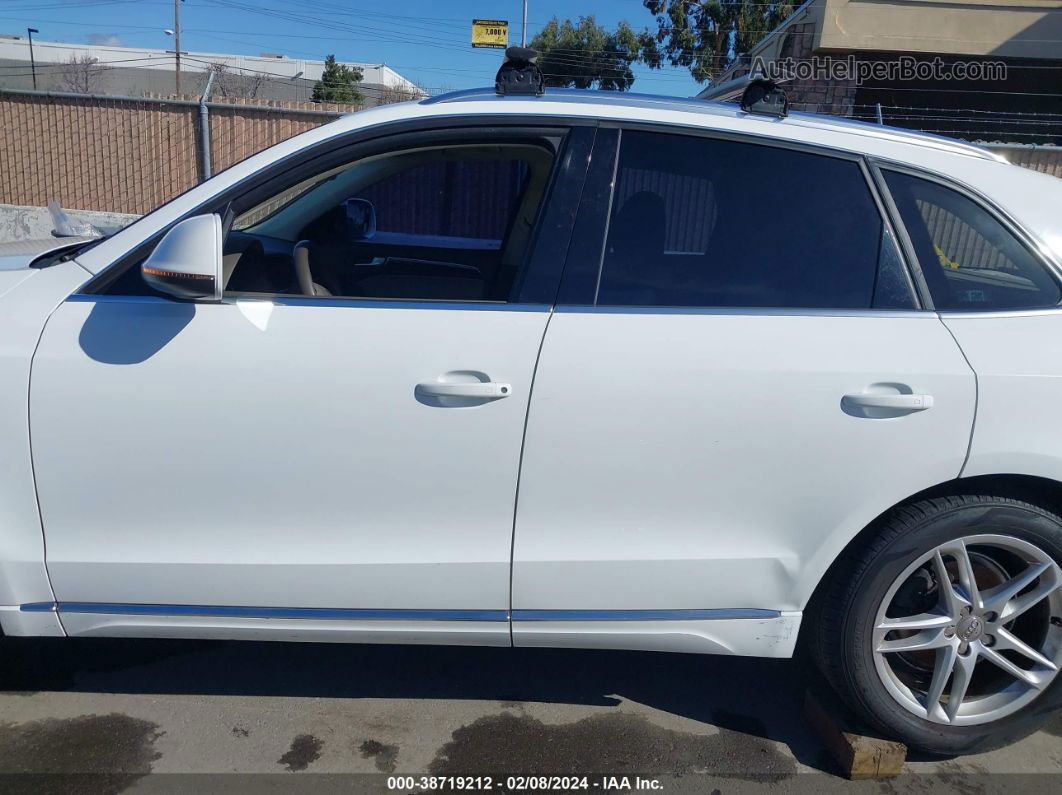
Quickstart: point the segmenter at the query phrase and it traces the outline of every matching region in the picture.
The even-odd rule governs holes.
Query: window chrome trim
[[[553,312],[560,314],[624,314],[665,315],[773,316],[784,317],[836,317],[937,319],[938,314],[930,310],[852,309],[836,309],[769,307],[683,307],[580,305],[558,305]]]
[[[338,298],[324,298],[289,296],[282,296],[267,301],[278,306],[380,309],[418,309],[518,312],[549,312],[551,306],[547,304],[510,304],[502,302],[476,302],[388,299]],[[249,298],[226,298],[223,303],[234,304],[238,301],[254,301]]]
[[[223,305],[235,306],[239,303],[265,303],[277,306],[378,309],[414,309],[452,311],[461,310],[472,311],[533,312],[548,313],[552,307],[548,304],[509,304],[505,303],[386,299],[340,298],[271,295],[261,298],[249,296],[225,296],[220,302],[204,301],[199,302],[170,299],[158,296],[136,296],[76,293],[68,296],[67,301],[77,303],[126,303],[213,306]]]
[[[944,320],[951,319],[1005,318],[1010,317],[1028,317],[1062,315],[1062,306],[1022,309],[986,310],[982,311],[976,310],[948,310],[939,312],[939,317]]]

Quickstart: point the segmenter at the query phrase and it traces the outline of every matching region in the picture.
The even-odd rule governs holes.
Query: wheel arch
[[[922,500],[940,497],[967,495],[976,495],[1006,497],[1024,501],[1062,516],[1062,482],[1043,477],[1021,474],[1005,474],[1001,473],[959,478],[943,482],[906,497],[883,511],[851,538],[834,557],[818,581],[805,605],[798,640],[798,648],[804,645],[813,623],[819,600],[845,559],[849,551],[862,545],[896,509]]]

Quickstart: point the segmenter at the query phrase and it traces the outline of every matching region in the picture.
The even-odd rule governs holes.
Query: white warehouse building
[[[170,95],[175,93],[176,52],[171,50],[33,40],[37,89],[51,91],[75,91],[123,96]],[[271,100],[309,100],[315,83],[322,76],[325,61],[290,58],[281,54],[265,53],[255,56],[181,50],[181,94],[198,96],[204,89],[208,71],[217,71],[212,96],[252,97]],[[368,105],[426,95],[421,88],[385,64],[341,62],[361,70],[363,78],[358,88]],[[0,88],[31,89],[35,86],[27,35],[0,34]],[[92,66],[84,64],[90,58],[99,62]]]

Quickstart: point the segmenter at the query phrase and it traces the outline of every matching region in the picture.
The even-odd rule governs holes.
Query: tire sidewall
[[[923,719],[908,711],[891,696],[880,679],[875,664],[872,637],[878,609],[888,589],[914,560],[940,544],[966,536],[989,534],[1010,536],[1034,544],[1062,566],[1062,523],[1049,514],[1010,502],[1000,501],[975,504],[936,511],[881,550],[873,564],[867,568],[856,589],[856,595],[846,612],[842,634],[845,642],[843,671],[851,692],[884,733],[907,738],[909,746],[933,753],[958,754],[985,750],[1007,744],[1035,730],[1047,715],[1062,703],[1062,676],[1057,676],[1045,691],[1018,712],[994,722],[969,726],[948,726]]]

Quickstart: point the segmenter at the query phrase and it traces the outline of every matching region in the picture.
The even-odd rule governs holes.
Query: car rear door
[[[273,638],[358,632],[360,637],[508,644],[511,536],[520,449],[535,362],[548,318],[594,131],[589,126],[543,139],[558,142],[548,202],[538,213],[538,228],[509,301],[439,301],[426,294],[401,300],[286,295],[228,296],[220,303],[191,303],[150,295],[91,292],[72,296],[51,316],[34,359],[31,404],[34,464],[47,543],[47,564],[65,628],[72,633],[264,633]],[[488,192],[466,198],[464,208],[515,200]],[[447,146],[449,131],[436,142],[418,133],[415,151]],[[497,127],[482,134],[492,143],[508,134]],[[463,131],[461,144],[476,147],[476,131]],[[447,201],[435,208],[458,228]],[[491,397],[476,391],[484,382],[500,386]]]
[[[964,476],[1007,474],[1058,478],[1062,473],[1062,429],[1055,420],[1062,391],[1062,365],[1051,347],[1039,343],[1056,338],[1062,318],[1058,310],[1062,297],[1058,272],[1045,257],[1050,251],[985,199],[968,189],[925,172],[882,163],[882,181],[904,222],[934,304],[978,375],[978,417]],[[1009,201],[1018,190],[1049,207],[1057,208],[1058,188],[1050,181],[1042,185],[1035,175],[1016,169],[992,184]]]
[[[958,476],[968,447],[975,405],[975,377],[936,313],[921,310],[865,164],[857,156],[685,134],[628,129],[601,131],[556,311],[544,340],[527,427],[516,526],[513,572],[513,632],[516,645],[583,644],[785,655],[793,649],[796,622],[818,580],[845,543],[884,510],[915,492]],[[747,618],[782,620],[776,630],[740,629]]]

